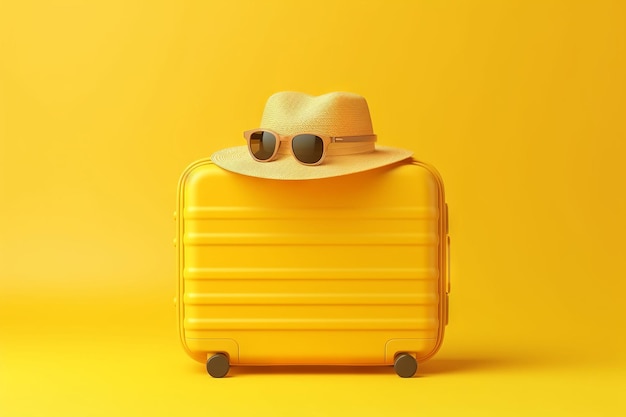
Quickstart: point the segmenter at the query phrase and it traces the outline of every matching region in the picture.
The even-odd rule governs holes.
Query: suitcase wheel
[[[207,360],[206,365],[207,372],[214,378],[221,378],[225,376],[228,372],[230,367],[228,357],[222,353],[218,353],[213,355]]]
[[[399,376],[403,378],[410,378],[416,373],[418,364],[415,358],[409,354],[405,353],[401,353],[396,356],[394,363],[394,369]]]

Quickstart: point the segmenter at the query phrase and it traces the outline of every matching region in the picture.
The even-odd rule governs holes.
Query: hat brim
[[[366,171],[395,163],[411,157],[414,152],[404,149],[381,146],[376,146],[375,151],[369,153],[361,154],[334,156],[327,156],[321,165],[314,166],[307,166],[300,163],[290,154],[278,155],[278,159],[265,163],[256,161],[252,159],[246,146],[239,146],[223,149],[216,152],[211,156],[211,160],[217,165],[226,170],[244,175],[261,178],[283,180],[301,180],[316,179],[340,176]]]

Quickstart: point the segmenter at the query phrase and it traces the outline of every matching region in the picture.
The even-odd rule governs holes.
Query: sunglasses
[[[282,136],[275,132],[267,129],[254,129],[243,132],[247,142],[249,151],[253,159],[259,162],[268,162],[275,159],[281,142],[286,142],[290,143],[290,148],[293,155],[299,162],[305,165],[317,165],[321,164],[327,153],[329,144],[334,143],[367,142],[376,142],[376,135],[367,135],[334,137],[308,133],[304,133],[288,136]]]

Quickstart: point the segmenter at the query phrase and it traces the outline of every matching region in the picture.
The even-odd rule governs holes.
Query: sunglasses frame
[[[375,134],[368,135],[346,136],[336,136],[336,137],[307,132],[298,133],[294,135],[281,135],[270,129],[258,128],[244,131],[244,137],[247,142],[248,151],[253,159],[258,162],[269,162],[275,159],[280,147],[281,142],[288,142],[290,151],[293,157],[300,163],[307,166],[313,166],[321,164],[325,158],[329,144],[334,143],[367,142],[376,142],[377,138]],[[320,159],[314,163],[306,163],[297,158],[293,149],[293,139],[301,135],[312,135],[320,138],[323,143],[323,150]],[[258,159],[253,153],[251,147],[251,135],[258,132],[267,132],[273,134],[277,140],[276,141],[275,148],[271,156],[266,159]]]

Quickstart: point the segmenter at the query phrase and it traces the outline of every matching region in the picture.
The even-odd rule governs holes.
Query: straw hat
[[[321,164],[313,166],[304,165],[296,160],[287,142],[281,142],[275,159],[268,162],[260,162],[253,159],[247,145],[220,150],[211,156],[212,161],[223,169],[245,175],[269,179],[292,180],[317,179],[350,174],[369,170],[388,165],[412,157],[412,152],[408,150],[376,145],[373,141],[367,142],[335,142],[328,145],[326,155]],[[291,136],[302,133],[311,133],[336,138],[355,136],[374,135],[367,102],[362,96],[344,92],[335,92],[317,96],[312,96],[297,92],[280,92],[271,96],[267,101],[259,129],[268,129],[282,136]]]

